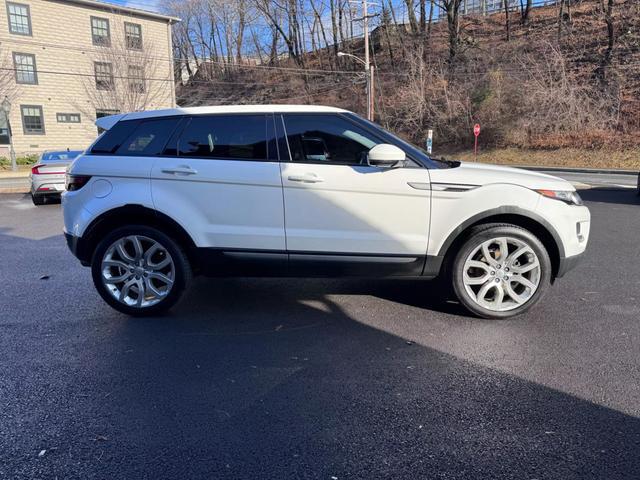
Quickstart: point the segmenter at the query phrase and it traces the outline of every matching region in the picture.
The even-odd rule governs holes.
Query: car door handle
[[[294,175],[288,176],[288,181],[307,183],[318,183],[323,182],[323,179],[314,174],[306,174],[304,175]]]
[[[170,168],[166,168],[161,170],[162,172],[163,173],[175,175],[192,175],[197,174],[197,171],[187,166],[179,166],[181,167]]]

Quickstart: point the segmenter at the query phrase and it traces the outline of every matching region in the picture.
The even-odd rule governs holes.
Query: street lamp
[[[371,121],[373,121],[374,113],[374,104],[373,100],[374,96],[373,89],[374,74],[373,76],[374,66],[369,64],[366,60],[364,60],[357,56],[349,53],[342,52],[338,52],[337,55],[339,57],[348,57],[352,58],[360,63],[365,66],[365,70],[367,93],[367,118]]]
[[[17,167],[16,156],[13,144],[11,127],[9,118],[9,114],[11,110],[11,103],[8,97],[6,95],[0,106],[1,109],[4,113],[7,125],[7,129],[10,149],[10,157],[11,161],[12,171],[17,171]]]

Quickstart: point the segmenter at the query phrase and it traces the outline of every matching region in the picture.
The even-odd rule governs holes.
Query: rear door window
[[[267,118],[272,119],[271,115],[258,114],[260,115],[200,115],[192,117],[191,121],[185,128],[178,141],[178,156],[183,157],[189,157],[238,160],[259,160],[264,161],[268,159]],[[274,135],[270,129],[270,135]]]

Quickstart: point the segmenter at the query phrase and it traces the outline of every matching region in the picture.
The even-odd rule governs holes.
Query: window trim
[[[57,123],[73,124],[77,124],[81,123],[81,115],[82,114],[78,113],[56,112],[56,119]],[[77,116],[78,120],[78,121],[63,120],[59,120],[61,115],[65,115],[69,118],[72,116]]]
[[[124,25],[125,43],[125,48],[128,50],[138,51],[142,51],[143,49],[143,41],[142,24],[131,22],[124,21]],[[127,27],[128,25],[135,26],[139,28],[140,37],[139,35],[140,44],[139,48],[131,47],[129,46],[128,39]]]
[[[33,36],[33,28],[31,18],[30,5],[17,2],[6,2],[6,11],[7,15],[8,29],[10,34],[26,36]],[[28,33],[16,32],[12,31],[11,26],[11,15],[9,9],[11,5],[22,7],[26,7],[27,13],[29,31]]]
[[[23,130],[23,135],[46,135],[45,122],[43,106],[42,105],[38,105],[20,104],[20,112]],[[39,110],[42,126],[42,131],[27,131],[25,121],[24,108],[34,108]]]
[[[92,15],[90,17],[90,30],[92,41],[92,45],[97,46],[109,48],[111,47],[111,35],[110,22],[108,18],[100,17]],[[95,42],[94,29],[93,21],[95,20],[101,20],[106,22],[107,26],[107,35],[106,39],[107,39],[105,43]]]
[[[115,91],[115,80],[113,68],[113,63],[110,62],[94,61],[94,72],[95,86],[97,90],[110,91]],[[110,87],[104,88],[99,86],[98,71],[97,69],[98,65],[108,65],[110,72],[109,76],[110,78]]]
[[[39,83],[37,71],[36,55],[31,53],[21,52],[12,52],[12,57],[14,66],[15,80],[17,84],[24,85],[38,85]],[[19,55],[32,57],[33,61],[33,70],[34,82],[29,82],[19,81],[18,76],[19,73],[16,58]]]

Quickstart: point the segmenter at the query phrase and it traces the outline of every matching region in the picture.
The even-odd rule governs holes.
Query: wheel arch
[[[127,225],[143,225],[156,228],[177,241],[185,250],[190,262],[196,245],[192,238],[184,228],[174,219],[163,213],[138,204],[129,204],[108,210],[93,220],[85,230],[79,242],[76,254],[84,265],[90,265],[93,254],[101,238],[116,228]]]
[[[479,225],[490,223],[509,223],[526,229],[536,236],[543,244],[549,254],[552,265],[552,278],[557,278],[560,268],[561,260],[565,258],[565,251],[561,238],[553,226],[541,216],[529,211],[516,207],[505,206],[480,213],[468,219],[455,229],[447,238],[439,250],[437,257],[442,259],[445,269],[457,249],[468,237],[471,229]]]

